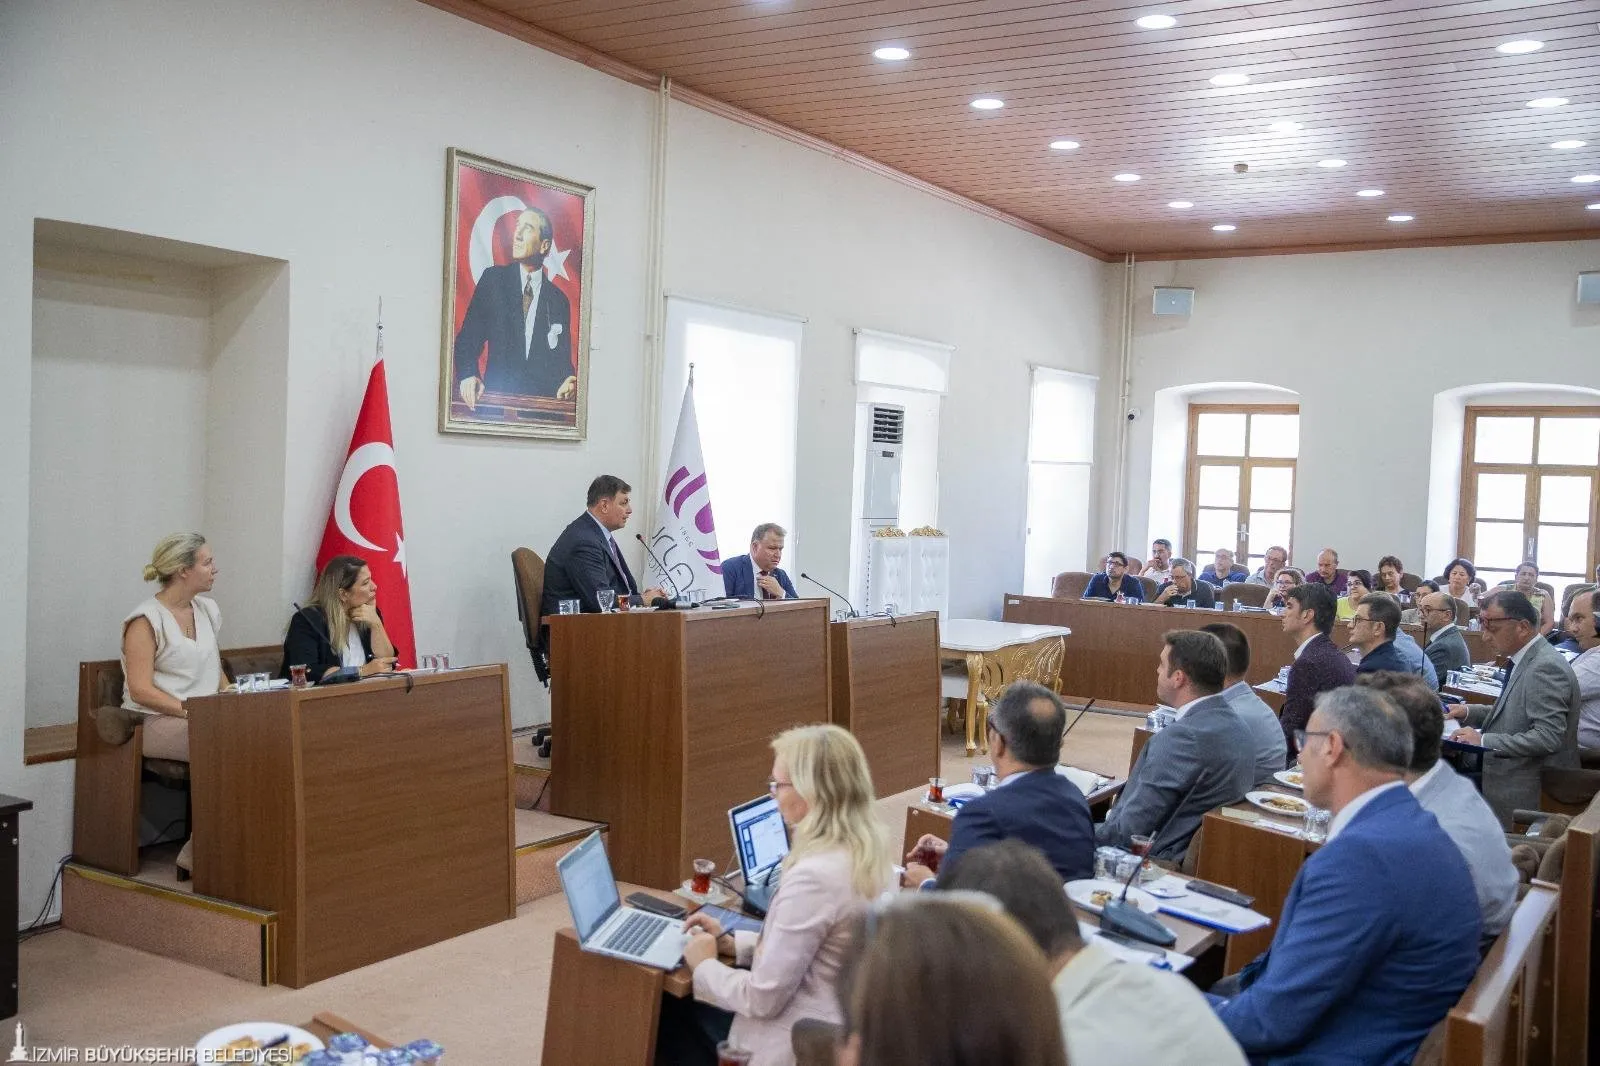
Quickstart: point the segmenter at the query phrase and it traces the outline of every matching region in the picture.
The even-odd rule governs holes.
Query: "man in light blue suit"
[[[753,530],[749,554],[724,561],[721,565],[726,596],[744,599],[778,599],[797,598],[798,594],[789,577],[778,565],[781,560],[786,538],[786,530],[775,523],[764,523]]]
[[[1228,982],[1240,990],[1218,1006],[1219,1016],[1253,1063],[1269,1066],[1320,1066],[1337,1063],[1401,1066],[1410,1062],[1429,1030],[1445,1016],[1473,978],[1479,960],[1480,910],[1466,860],[1433,816],[1423,809],[1404,783],[1413,745],[1409,719],[1390,699],[1369,689],[1346,687],[1320,694],[1306,729],[1297,738],[1306,799],[1334,812],[1326,844],[1305,861],[1290,891],[1270,949]]]

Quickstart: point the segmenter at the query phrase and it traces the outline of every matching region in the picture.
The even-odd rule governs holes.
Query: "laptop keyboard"
[[[629,955],[640,955],[659,934],[664,925],[654,917],[641,912],[630,914],[607,938],[603,946],[608,950]]]

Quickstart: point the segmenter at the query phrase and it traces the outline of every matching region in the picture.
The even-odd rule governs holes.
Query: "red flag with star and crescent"
[[[399,493],[387,392],[385,365],[381,354],[370,373],[364,399],[353,432],[316,562],[318,573],[335,555],[355,555],[366,561],[377,587],[377,607],[383,618],[384,627],[396,650],[398,669],[415,667],[415,645]]]

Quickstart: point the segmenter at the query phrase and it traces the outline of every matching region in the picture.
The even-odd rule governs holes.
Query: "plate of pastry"
[[[1302,798],[1275,792],[1263,791],[1247,792],[1246,800],[1259,808],[1274,814],[1290,817],[1302,817],[1310,810],[1310,804]]]

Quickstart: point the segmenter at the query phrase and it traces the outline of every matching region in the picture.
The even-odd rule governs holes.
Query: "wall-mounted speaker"
[[[1159,316],[1189,316],[1192,312],[1195,290],[1190,288],[1156,286],[1154,290],[1152,312]]]
[[[1581,304],[1600,305],[1600,271],[1585,271],[1579,273],[1577,277],[1577,301]]]

